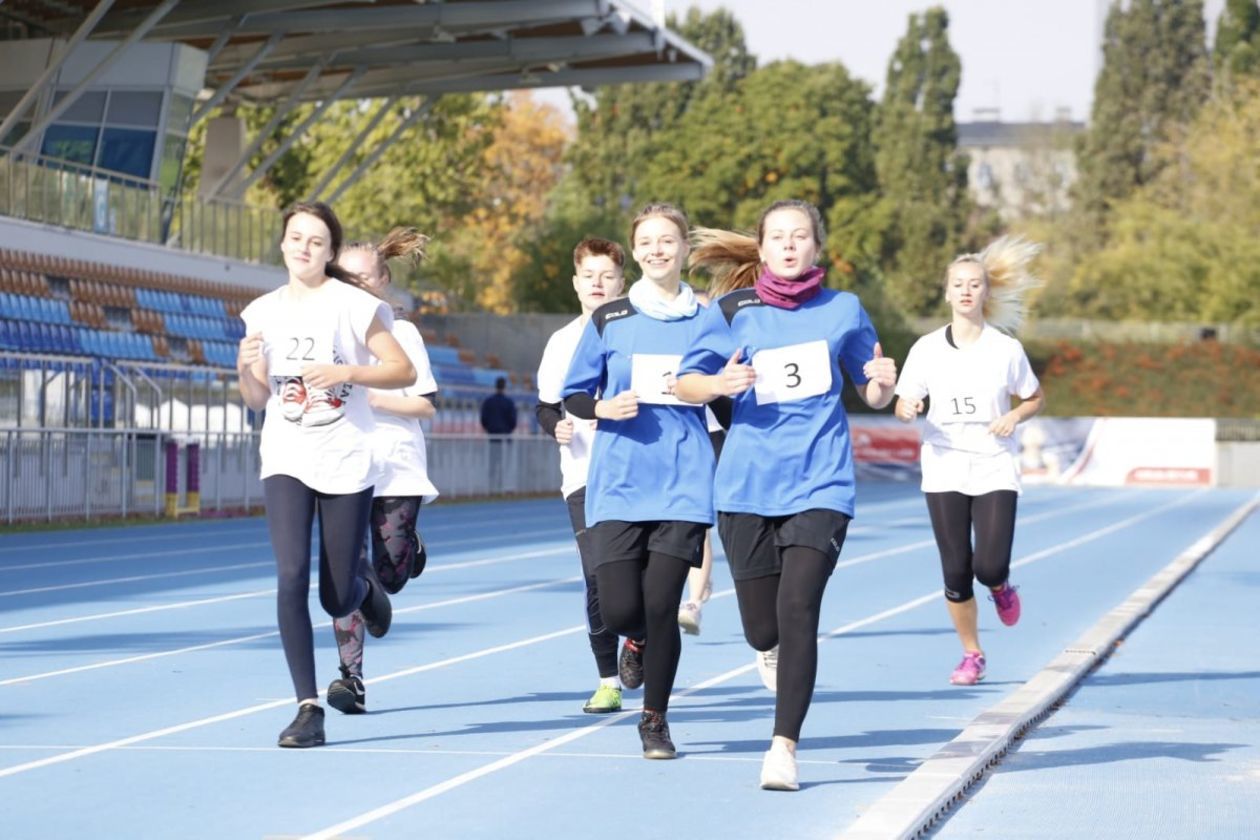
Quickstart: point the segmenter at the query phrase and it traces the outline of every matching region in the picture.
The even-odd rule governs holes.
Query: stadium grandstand
[[[247,508],[259,498],[255,436],[259,423],[237,394],[234,365],[243,305],[284,281],[278,245],[282,208],[249,206],[242,196],[338,100],[359,99],[382,115],[407,96],[430,104],[443,94],[699,79],[711,60],[654,19],[623,0],[448,0],[444,2],[285,0],[8,0],[0,5],[0,436],[4,475],[0,514],[7,520],[162,510],[173,492],[183,510],[191,497],[210,509]],[[524,403],[531,395],[529,373],[505,368],[500,358],[465,347],[455,332],[437,333],[420,323],[444,398],[430,452],[438,485],[450,495],[487,493],[483,473],[463,467],[481,457],[476,405],[501,375]],[[333,203],[429,110],[423,104],[352,169],[340,160],[307,197]],[[510,491],[553,490],[554,452],[538,449],[538,469],[530,468],[531,447],[522,445]],[[185,152],[193,125],[208,119],[201,186],[193,195],[182,189]],[[251,138],[229,105],[245,102],[277,104],[275,117]],[[276,130],[299,105],[316,103],[309,117],[281,137]],[[268,138],[280,141],[277,151],[248,167]],[[377,121],[370,120],[351,148],[361,147]]]

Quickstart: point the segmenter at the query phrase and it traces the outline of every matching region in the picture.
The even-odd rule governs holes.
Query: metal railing
[[[13,428],[0,430],[0,515],[5,523],[122,517],[133,515],[161,516],[166,509],[168,488],[178,496],[177,507],[184,508],[188,500],[188,444],[198,443],[197,480],[200,513],[246,512],[259,508],[263,500],[257,432],[204,432],[191,434],[144,430]],[[437,435],[427,440],[429,474],[444,499],[558,493],[560,479],[555,441],[543,436],[488,437],[484,435]],[[168,476],[167,447],[172,441],[180,446],[175,476]]]
[[[159,183],[59,158],[15,152],[7,147],[0,147],[0,215],[192,251],[270,265],[282,264],[277,244],[282,230],[282,213],[278,210],[224,199],[204,200],[195,196],[175,196],[163,191]]]

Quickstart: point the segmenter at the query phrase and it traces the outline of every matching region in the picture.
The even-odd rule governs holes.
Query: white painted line
[[[255,548],[269,546],[269,542],[265,541],[259,542],[252,542],[229,544],[200,544],[195,547],[153,552],[119,554],[73,560],[51,561],[46,562],[0,566],[0,572],[25,571],[35,569],[54,568],[137,559],[181,556],[195,554],[215,553],[244,548]],[[40,551],[47,550],[41,547]]]
[[[210,567],[197,569],[146,575],[140,575],[75,583],[0,592],[0,597],[10,597],[76,589],[113,585],[143,581],[184,577],[211,574],[235,570],[274,566],[274,560]]]
[[[304,836],[301,840],[330,840],[414,806],[448,791],[599,731],[628,717],[631,713],[623,712],[598,723],[572,731],[564,735],[451,778],[445,781],[332,826]],[[888,609],[843,625],[818,637],[820,643],[941,599],[941,593],[937,590]],[[755,661],[727,671],[671,696],[671,700],[689,696],[754,670],[757,666]],[[1108,526],[1080,539],[1064,543],[1026,558],[1024,565],[1115,531],[1115,526]],[[1130,524],[1161,512],[1169,507],[1184,503],[1186,499],[1125,520]]]
[[[70,761],[152,740],[278,708],[295,705],[295,700],[285,699],[263,703],[234,711],[79,749],[33,761],[0,769],[0,779],[37,769]],[[564,636],[586,631],[585,623],[560,630],[432,663],[418,669],[409,669],[409,673],[440,668],[544,642]],[[390,679],[394,675],[384,675],[373,680],[364,682],[369,684]]]
[[[868,808],[840,837],[844,840],[878,840],[918,838],[930,829],[976,781],[980,780],[1016,740],[1039,721],[1105,658],[1118,640],[1130,632],[1168,593],[1260,505],[1260,494],[1231,513],[1223,522],[1182,552],[1023,685],[972,720],[959,735],[926,760],[891,791]],[[1200,491],[1097,533],[1096,538],[1184,503],[1206,491]],[[1048,555],[1040,551],[1020,561],[1022,566]],[[1089,540],[1083,536],[1062,546],[1068,549]]]
[[[175,649],[98,662],[62,669],[0,680],[0,687],[9,685],[24,684],[44,679],[140,662],[250,642],[279,635],[278,630]],[[394,615],[407,614],[449,606],[469,603],[581,581],[582,576],[576,576],[459,597],[394,610]],[[313,625],[313,631],[333,626],[330,620]]]

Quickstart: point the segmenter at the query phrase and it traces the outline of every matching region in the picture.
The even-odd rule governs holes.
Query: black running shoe
[[[383,585],[376,580],[374,574],[369,574],[366,579],[369,585],[367,594],[360,607],[368,633],[375,638],[380,638],[387,634],[392,622],[392,608],[388,593],[384,589]]]
[[[325,714],[323,708],[315,704],[307,703],[301,705],[293,722],[281,732],[278,742],[279,747],[304,748],[319,746],[325,744],[324,720]]]
[[[343,664],[340,668],[342,677],[330,683],[327,692],[327,701],[329,705],[345,714],[363,714],[366,710],[365,702],[366,698],[365,686],[359,676],[350,674],[347,668]]]
[[[638,727],[643,749],[643,756],[647,759],[676,759],[676,749],[671,739],[668,725],[664,712],[643,710]]]
[[[417,531],[418,549],[414,558],[410,573],[410,578],[415,578],[420,576],[424,569],[427,561],[427,552],[423,540]]]
[[[618,663],[619,677],[625,689],[638,689],[644,682],[643,649],[646,643],[638,643],[627,637],[622,646]]]

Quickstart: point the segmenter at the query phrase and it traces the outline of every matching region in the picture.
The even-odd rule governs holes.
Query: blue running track
[[[0,811],[6,836],[16,838],[562,838],[626,837],[833,838],[985,710],[1023,683],[1169,561],[1251,499],[1251,491],[1032,488],[1021,498],[1013,579],[1021,588],[1023,619],[1015,628],[1001,628],[989,603],[981,604],[981,630],[989,661],[988,679],[972,689],[947,684],[960,654],[940,596],[939,567],[921,495],[911,485],[869,484],[859,489],[859,510],[825,601],[818,687],[801,743],[801,792],[762,793],[756,782],[771,731],[774,696],[760,686],[720,553],[700,637],[686,637],[670,719],[680,761],[644,761],[635,729],[640,692],[627,692],[622,715],[584,716],[580,706],[597,684],[585,633],[579,565],[561,500],[430,506],[420,516],[430,566],[395,599],[395,623],[387,639],[367,641],[368,715],[347,717],[329,710],[326,748],[284,751],[273,744],[295,710],[275,624],[273,567],[264,522],[254,519],[0,535]],[[1260,516],[1253,515],[1133,633],[1130,639],[936,828],[942,836],[1037,837],[1252,836],[1260,784],[1255,595],[1260,584]],[[313,603],[321,682],[335,678],[336,654],[328,621]],[[1120,816],[1145,813],[1137,829]]]

